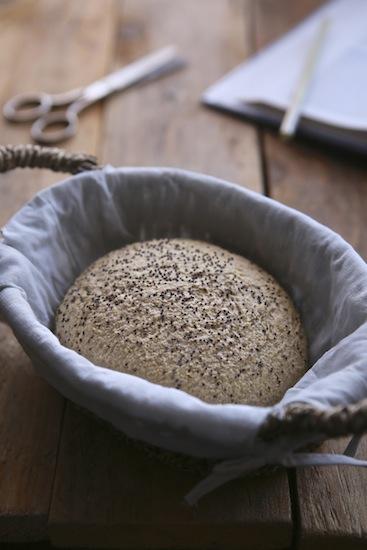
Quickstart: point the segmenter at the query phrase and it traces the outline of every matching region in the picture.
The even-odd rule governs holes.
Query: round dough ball
[[[236,403],[260,405],[270,405],[276,403],[288,388],[295,384],[307,369],[306,341],[299,316],[289,296],[271,275],[247,259],[205,242],[182,239],[166,239],[137,242],[114,251],[99,259],[80,275],[67,293],[57,312],[56,332],[62,344],[78,352],[97,365],[142,377],[157,384],[181,389],[210,403]]]

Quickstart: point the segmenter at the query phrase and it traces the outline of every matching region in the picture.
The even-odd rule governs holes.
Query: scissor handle
[[[35,120],[49,112],[51,110],[53,103],[52,99],[50,95],[42,92],[27,92],[15,96],[6,102],[3,108],[3,114],[7,120],[15,122],[26,122]]]
[[[43,144],[55,144],[66,140],[76,134],[78,123],[78,118],[76,113],[73,110],[69,109],[64,112],[49,113],[36,120],[31,127],[31,137],[37,142]]]

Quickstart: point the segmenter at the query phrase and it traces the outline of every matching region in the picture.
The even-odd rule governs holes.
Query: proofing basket
[[[37,372],[65,396],[113,425],[129,437],[167,450],[221,462],[215,472],[217,485],[244,472],[270,463],[295,464],[294,452],[305,445],[331,437],[364,433],[367,422],[367,267],[353,248],[334,232],[310,218],[275,201],[232,184],[200,174],[169,168],[98,168],[93,158],[35,146],[10,146],[0,148],[0,171],[19,167],[46,167],[59,171],[70,171],[76,175],[39,193],[13,216],[3,229],[0,245],[0,315],[10,326],[32,361]],[[180,390],[160,386],[134,376],[99,367],[73,351],[62,346],[52,331],[56,308],[75,279],[91,262],[110,251],[135,241],[165,237],[184,237],[208,241],[250,258],[276,277],[291,296],[301,314],[308,340],[310,370],[274,407],[208,404]]]

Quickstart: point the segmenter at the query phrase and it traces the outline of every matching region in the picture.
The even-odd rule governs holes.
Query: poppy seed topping
[[[305,336],[299,315],[287,293],[269,273],[247,259],[205,242],[186,239],[161,239],[133,243],[99,258],[78,277],[66,294],[56,313],[56,333],[62,344],[78,352],[96,365],[132,374],[161,385],[179,389],[212,403],[236,403],[258,405],[271,405],[279,401],[287,389],[295,384],[308,368]]]

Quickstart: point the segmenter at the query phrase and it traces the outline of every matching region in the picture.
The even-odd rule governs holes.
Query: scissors
[[[92,104],[117,91],[125,89],[137,83],[150,80],[182,67],[184,63],[182,58],[178,57],[175,47],[169,46],[152,53],[102,78],[83,88],[74,89],[67,92],[53,95],[42,92],[23,93],[15,96],[6,103],[3,108],[3,114],[6,119],[13,122],[23,122],[34,121],[31,130],[31,136],[37,142],[45,144],[54,144],[66,140],[76,134],[78,126],[78,116],[80,112]],[[67,107],[65,111],[51,112],[54,107],[63,107]]]

